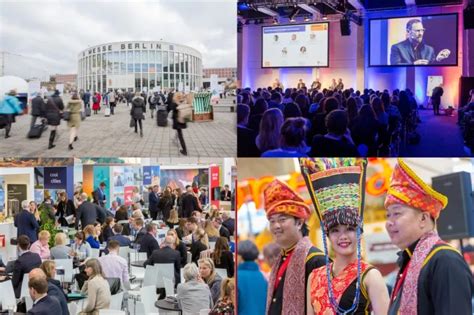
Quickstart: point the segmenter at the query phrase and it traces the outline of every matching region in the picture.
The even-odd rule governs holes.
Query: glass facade
[[[87,49],[80,54],[78,64],[78,87],[85,90],[105,92],[111,89],[120,89],[126,91],[148,91],[158,86],[162,89],[180,89],[199,90],[202,86],[202,62],[200,54],[188,47],[174,44],[166,44],[150,42],[144,42],[139,44],[128,42],[108,44]]]

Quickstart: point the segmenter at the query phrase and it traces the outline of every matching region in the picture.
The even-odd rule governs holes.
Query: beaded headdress
[[[330,302],[336,314],[348,314],[355,310],[359,302],[360,297],[361,279],[361,261],[360,236],[362,232],[365,184],[365,179],[367,160],[359,158],[300,158],[300,167],[321,224],[324,250],[326,257],[326,272]],[[330,265],[326,237],[332,227],[336,226],[339,224],[356,226],[358,267],[357,274],[356,291],[352,306],[347,310],[341,308],[334,296],[330,273]]]

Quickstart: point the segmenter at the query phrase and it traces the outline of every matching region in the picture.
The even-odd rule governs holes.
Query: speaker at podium
[[[444,240],[460,239],[465,238],[474,237],[474,207],[472,186],[470,173],[466,172],[458,172],[432,178],[432,188],[448,197],[448,203],[446,208],[442,210],[437,222],[437,227],[440,237]]]

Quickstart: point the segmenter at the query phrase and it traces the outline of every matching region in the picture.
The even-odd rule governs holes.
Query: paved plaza
[[[31,120],[31,114],[16,117],[17,122],[13,124],[10,138],[4,139],[5,130],[0,130],[0,152],[1,156],[22,157],[99,157],[110,156],[133,157],[156,157],[163,158],[184,156],[180,154],[178,144],[174,140],[177,131],[172,129],[171,112],[169,116],[167,127],[157,127],[156,118],[152,120],[147,106],[146,118],[143,122],[144,137],[142,138],[129,127],[130,119],[130,110],[125,103],[120,103],[115,110],[115,115],[104,117],[104,106],[100,113],[86,118],[82,123],[79,129],[78,136],[79,140],[73,144],[75,150],[68,150],[69,134],[68,122],[62,121],[58,129],[59,137],[55,142],[56,147],[48,150],[49,129],[45,131],[40,139],[28,139],[26,136],[28,132]],[[221,99],[214,111],[214,120],[207,122],[194,122],[188,123],[188,128],[183,130],[184,137],[187,147],[189,157],[231,157],[236,156],[237,141],[236,122],[236,113],[229,110],[234,98]],[[67,99],[63,98],[65,105]]]

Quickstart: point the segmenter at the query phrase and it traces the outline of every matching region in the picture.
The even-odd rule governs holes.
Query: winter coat
[[[82,101],[80,100],[70,100],[67,105],[67,110],[70,111],[70,118],[68,122],[68,127],[79,127],[81,122],[81,117]]]
[[[181,123],[178,121],[178,112],[177,108],[178,106],[176,103],[172,102],[168,105],[168,111],[172,111],[172,117],[173,123],[172,128],[177,130],[178,129],[186,129],[187,127],[187,122]]]
[[[89,92],[85,92],[83,96],[83,100],[87,107],[88,106],[89,108],[90,104],[89,104],[91,97],[91,93]]]
[[[32,99],[32,110],[31,115],[35,117],[43,117],[45,113],[45,103],[43,97],[42,97],[39,95]]]
[[[100,94],[96,94],[95,97],[97,98],[97,102],[94,102],[92,108],[92,110],[100,110],[100,105],[101,99],[102,99]]]
[[[141,97],[134,97],[132,101],[132,106],[130,114],[135,120],[140,120],[144,119],[144,114],[146,111],[146,106],[143,98]]]
[[[62,99],[58,96],[51,96],[53,97],[49,97],[45,107],[45,112],[48,123],[48,125],[54,126],[58,126],[60,123],[61,118],[61,114],[60,111],[64,110],[64,105]]]
[[[8,116],[14,121],[13,117],[15,117],[12,115],[20,114],[22,113],[22,109],[19,101],[16,97],[8,95],[3,98],[0,104],[0,114],[6,115],[10,115],[12,116]]]

